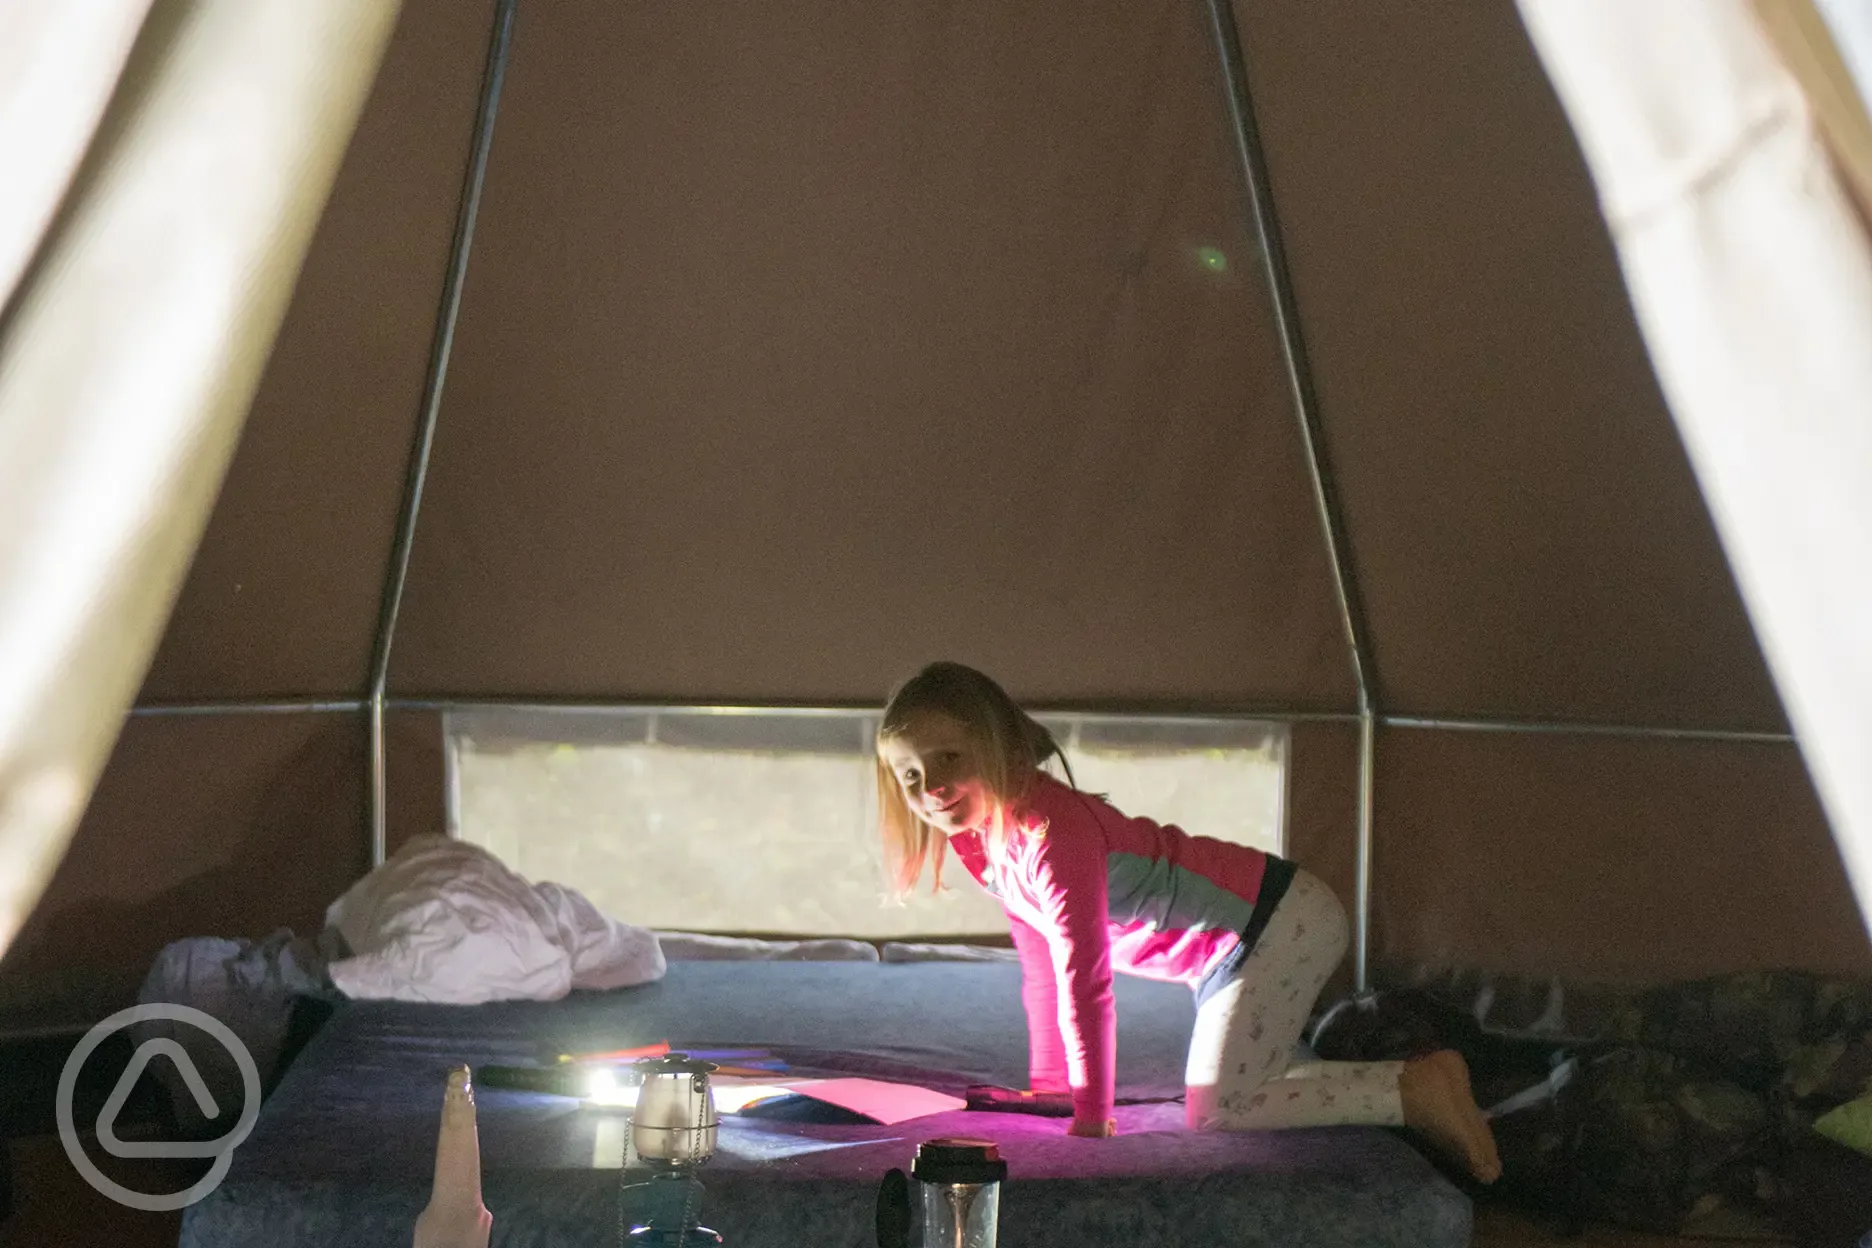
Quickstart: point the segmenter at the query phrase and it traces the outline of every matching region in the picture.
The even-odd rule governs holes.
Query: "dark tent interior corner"
[[[679,1243],[624,1213],[649,1157],[628,1113],[556,1078],[574,1052],[669,1046],[716,1062],[713,1155],[676,1175],[726,1244],[889,1243],[878,1195],[892,1167],[933,1202],[919,1143],[959,1135],[999,1151],[1002,1243],[1557,1246],[1862,1243],[1808,1224],[1835,1205],[1872,1236],[1872,1156],[1817,1137],[1816,1117],[1872,1099],[1872,945],[1834,835],[1643,337],[1582,149],[1513,3],[1123,0],[1082,15],[1055,4],[404,0],[165,632],[60,865],[0,961],[0,1244],[455,1245],[426,1223],[450,1068],[472,1070],[480,1181],[495,1244]],[[1482,1185],[1417,1132],[1383,1124],[1209,1133],[1184,1129],[1184,1062],[1196,1015],[1184,985],[1118,977],[1115,1139],[1072,1139],[1061,1118],[979,1101],[981,1087],[1025,1090],[1030,1052],[1008,919],[951,860],[944,896],[883,900],[873,743],[892,688],[942,658],[985,671],[1059,736],[1086,789],[1189,832],[1258,845],[1330,887],[1350,915],[1347,949],[1306,1022],[1310,1057],[1389,1062],[1459,1048],[1505,1166]],[[360,894],[399,863],[450,863],[590,911],[607,939],[657,932],[651,982],[568,980],[472,1002],[346,991],[360,931],[429,875]],[[240,1071],[149,1060],[144,1035],[200,1058],[174,1031],[91,1029],[151,1000],[207,1007],[257,1053],[258,1118],[227,1164],[134,1147],[204,1129],[197,1083],[242,1091]],[[785,1075],[952,1098],[903,1118],[785,1089],[731,1114],[732,1093]],[[212,1181],[189,1205],[134,1209],[79,1171],[70,1127],[109,1177],[144,1192]],[[437,903],[393,941],[494,940],[469,903]]]

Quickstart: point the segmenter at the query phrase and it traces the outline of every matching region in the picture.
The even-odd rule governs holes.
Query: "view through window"
[[[634,925],[695,931],[884,937],[982,935],[1007,931],[1000,908],[951,861],[941,895],[920,894],[903,905],[888,903],[882,890],[872,762],[876,714],[858,711],[756,711],[700,707],[629,710],[475,710],[448,713],[451,834],[483,846],[532,881],[554,880],[577,888],[608,914]],[[1118,808],[1196,833],[1278,851],[1282,844],[1288,738],[1285,726],[1258,719],[1069,714],[1038,716],[1061,741],[1080,787],[1106,795]]]

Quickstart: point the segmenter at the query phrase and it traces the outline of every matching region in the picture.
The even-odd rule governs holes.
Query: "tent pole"
[[[371,863],[382,865],[387,856],[385,735],[384,726],[387,680],[395,628],[409,569],[413,541],[450,358],[511,41],[518,0],[497,0],[479,101],[471,155],[460,198],[449,263],[437,317],[416,440],[410,459],[392,554],[381,599],[368,692]]]
[[[464,695],[420,698],[385,698],[385,710],[432,712],[667,714],[713,717],[760,716],[836,717],[877,711],[874,704],[829,705],[629,702]],[[1795,744],[1793,733],[1779,731],[1550,720],[1522,720],[1401,715],[1374,716],[1378,727],[1508,735],[1605,736],[1632,739],[1758,744]],[[360,698],[279,697],[273,698],[154,702],[131,707],[129,714],[139,718],[256,714],[357,713],[369,705]],[[1357,712],[1327,712],[1260,708],[1219,711],[1156,711],[1147,709],[1131,714],[1042,707],[1037,713],[1069,716],[1089,722],[1145,718],[1164,721],[1248,720],[1281,723],[1360,723]]]
[[[280,698],[276,699],[240,699],[215,701],[156,703],[134,706],[128,713],[134,717],[168,717],[249,714],[354,713],[366,709],[367,704],[363,699],[303,698]]]
[[[1354,957],[1355,989],[1362,994],[1369,990],[1370,906],[1377,695],[1368,634],[1336,486],[1332,477],[1309,357],[1305,345],[1266,162],[1247,78],[1245,61],[1230,0],[1207,0],[1238,155],[1246,183],[1289,385],[1301,427],[1303,447],[1320,526],[1330,560],[1341,619],[1355,679],[1360,727],[1360,757]]]
[[[1356,994],[1365,995],[1371,991],[1369,959],[1372,904],[1372,876],[1376,716],[1368,705],[1360,720],[1360,737],[1357,816],[1358,822],[1355,869],[1355,903],[1354,986]]]
[[[1531,734],[1620,737],[1638,739],[1704,741],[1737,743],[1792,744],[1797,739],[1789,732],[1612,724],[1449,718],[1387,715],[1379,718],[1384,727],[1500,734]]]
[[[571,698],[523,698],[471,695],[455,695],[425,698],[388,698],[385,705],[391,710],[563,714],[571,713],[680,715],[708,717],[763,716],[811,718],[840,718],[856,714],[876,716],[880,707],[874,702],[795,704],[718,703],[592,700]],[[1158,722],[1186,722],[1247,721],[1277,723],[1325,722],[1348,723],[1358,720],[1356,713],[1251,708],[1211,711],[1158,711],[1144,708],[1133,712],[1095,711],[1037,705],[1029,708],[1036,715],[1079,719],[1088,723],[1127,722],[1140,718]]]

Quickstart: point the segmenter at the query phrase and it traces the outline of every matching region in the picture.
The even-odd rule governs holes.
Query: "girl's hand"
[[[1115,1119],[1108,1119],[1101,1123],[1088,1123],[1075,1119],[1069,1127],[1068,1135],[1084,1138],[1108,1138],[1117,1135]]]

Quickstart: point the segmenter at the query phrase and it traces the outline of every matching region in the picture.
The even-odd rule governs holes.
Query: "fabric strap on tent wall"
[[[1808,95],[1780,59],[1747,0],[1675,0],[1634,5],[1615,0],[1520,0],[1521,11],[1576,130],[1594,175],[1647,345],[1866,915],[1872,915],[1872,626],[1872,399],[1872,242],[1835,174]],[[1852,93],[1834,80],[1833,107]]]
[[[32,124],[0,127],[0,169],[35,169],[29,187],[63,202],[6,221],[33,238],[6,240],[0,255],[32,256],[0,326],[0,761],[0,952],[6,948],[58,863],[148,663],[230,457],[314,228],[398,12],[397,0],[156,0],[139,29],[124,12],[107,22],[77,6],[4,11],[0,43],[13,50],[16,19],[32,47],[58,50],[75,76],[34,96]],[[128,32],[136,39],[114,87],[106,73]],[[7,88],[38,91],[34,74]],[[37,139],[59,136],[51,158]],[[116,53],[92,43],[109,32]]]

